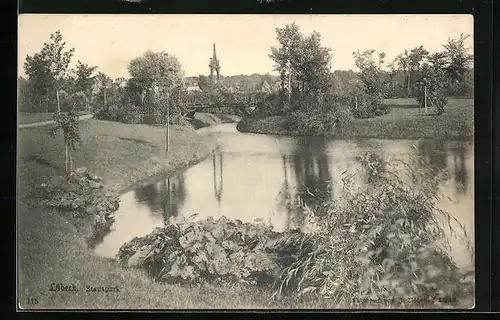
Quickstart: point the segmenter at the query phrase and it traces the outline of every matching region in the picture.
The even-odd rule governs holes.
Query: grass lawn
[[[39,122],[52,121],[54,113],[37,113],[19,112],[18,115],[18,123],[21,124],[26,124]],[[88,111],[80,111],[79,114],[82,115],[90,114],[90,112]]]
[[[470,99],[450,99],[444,113],[437,116],[431,108],[426,114],[416,106],[416,102],[411,99],[388,99],[384,102],[392,107],[387,115],[366,119],[355,119],[352,124],[344,132],[342,137],[338,132],[331,132],[328,136],[350,138],[410,139],[433,138],[442,139],[473,140],[474,132],[474,101]],[[274,116],[261,119],[245,119],[237,126],[240,131],[260,133],[281,134],[289,134],[284,127],[285,117],[281,116]]]

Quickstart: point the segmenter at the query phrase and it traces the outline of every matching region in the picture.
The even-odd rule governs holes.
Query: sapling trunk
[[[425,114],[427,114],[427,86],[425,86],[424,89],[424,106]]]
[[[169,110],[170,108],[168,104],[167,103],[166,114],[166,123],[165,140],[165,149],[168,153],[169,149],[169,124],[170,114]]]
[[[68,144],[69,143],[65,142],[65,168],[66,174],[68,174],[70,173],[69,169],[70,171],[69,164],[69,151]]]
[[[70,175],[73,171],[73,165],[72,152],[70,147],[68,147],[69,163],[69,173]]]
[[[59,116],[61,114],[60,103],[59,93],[57,89],[56,92],[57,104],[58,112]]]

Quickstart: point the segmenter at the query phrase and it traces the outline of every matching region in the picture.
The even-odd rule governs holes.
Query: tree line
[[[74,48],[67,48],[60,31],[56,31],[43,46],[42,51],[27,56],[24,64],[25,78],[19,77],[19,110],[31,112],[53,112],[60,109],[64,112],[70,109],[91,110],[97,118],[134,123],[143,121],[145,117],[152,117],[156,123],[164,123],[168,105],[172,122],[180,119],[183,99],[188,93],[185,88],[190,85],[195,85],[205,92],[213,91],[215,87],[220,91],[228,91],[228,88],[238,91],[268,91],[269,99],[262,99],[261,103],[268,113],[287,113],[298,110],[314,111],[317,106],[323,106],[316,113],[326,120],[333,109],[340,113],[333,100],[349,106],[349,113],[358,118],[380,115],[387,111],[381,101],[385,98],[415,98],[421,102],[424,95],[431,106],[435,106],[441,113],[447,96],[462,96],[471,97],[473,93],[473,57],[467,53],[466,41],[469,35],[462,35],[457,39],[449,39],[443,46],[443,52],[430,53],[421,45],[400,54],[386,66],[385,53],[372,50],[352,53],[357,70],[331,72],[332,49],[321,45],[321,35],[315,31],[309,35],[302,34],[296,24],[292,23],[276,30],[278,46],[272,48],[269,56],[275,63],[275,70],[280,76],[258,74],[222,77],[219,85],[215,86],[207,76],[185,77],[179,60],[169,53],[148,51],[128,63],[129,79],[122,78],[112,79],[94,66],[78,61],[74,69],[69,69],[74,53]]]
[[[155,123],[164,123],[168,105],[172,123],[179,120],[184,99],[188,93],[186,89],[190,86],[198,86],[202,92],[217,91],[227,91],[231,88],[237,91],[259,91],[267,85],[272,88],[277,83],[277,77],[267,74],[238,75],[222,77],[219,85],[215,86],[207,76],[185,77],[179,60],[169,53],[147,51],[142,55],[131,60],[128,64],[128,71],[130,78],[126,79],[122,77],[113,79],[93,66],[77,61],[75,69],[69,67],[74,55],[74,48],[67,48],[61,32],[57,30],[43,46],[41,51],[26,57],[24,67],[26,78],[19,76],[19,88],[18,103],[20,112],[54,112],[60,108],[63,113],[71,109],[91,111],[96,118],[131,123],[140,123],[146,118],[154,118]]]
[[[387,64],[386,53],[369,50],[353,52],[353,57],[357,70],[339,71],[330,72],[330,64],[332,57],[331,49],[321,45],[321,35],[315,31],[309,35],[302,34],[296,24],[292,23],[282,28],[276,28],[278,46],[272,47],[269,57],[274,61],[274,70],[279,73],[281,98],[266,112],[270,114],[279,114],[288,116],[290,129],[308,128],[307,133],[315,134],[328,131],[335,127],[348,122],[349,118],[367,118],[384,114],[389,111],[383,100],[387,98],[415,98],[419,104],[434,108],[438,114],[442,113],[449,97],[473,97],[473,56],[467,53],[466,41],[469,36],[463,34],[457,39],[449,39],[443,46],[443,51],[431,53],[421,45],[401,53],[391,62]]]

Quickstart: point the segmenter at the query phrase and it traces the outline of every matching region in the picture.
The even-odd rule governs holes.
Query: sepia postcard
[[[18,35],[17,282],[19,309],[98,309],[469,309],[475,306],[474,207],[474,36],[472,15],[298,15],[276,14],[218,15],[20,14]]]

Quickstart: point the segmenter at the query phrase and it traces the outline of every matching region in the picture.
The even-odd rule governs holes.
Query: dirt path
[[[46,121],[33,123],[23,124],[18,125],[19,130],[20,129],[32,127],[36,127],[40,126],[47,125],[55,123],[52,119],[51,121]],[[79,120],[82,120],[91,119],[93,115],[91,114],[87,114],[89,115],[85,115],[79,116]]]

